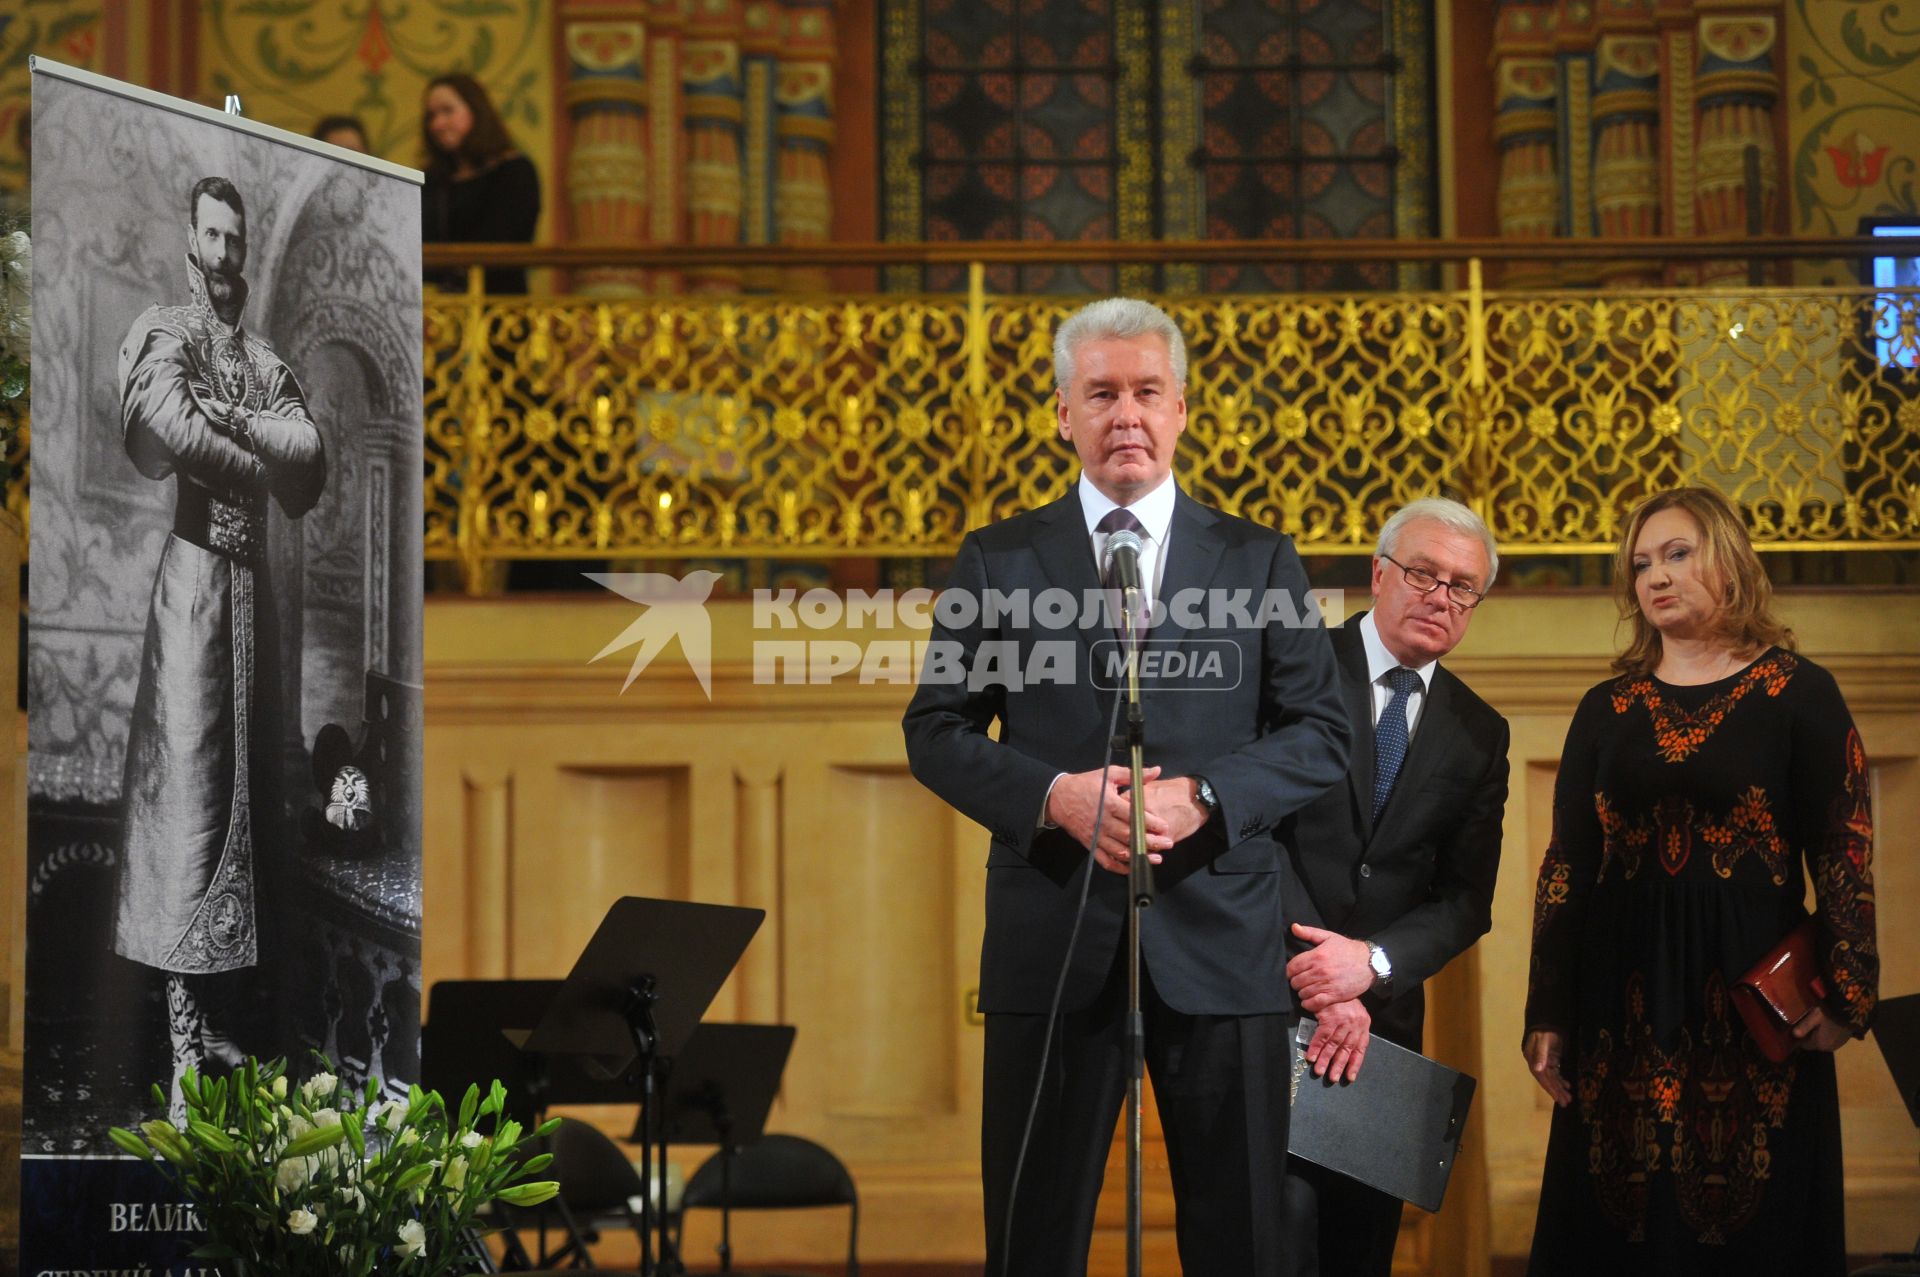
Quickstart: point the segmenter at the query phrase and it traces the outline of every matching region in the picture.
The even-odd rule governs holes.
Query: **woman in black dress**
[[[423,187],[423,238],[426,243],[531,243],[541,209],[539,176],[530,160],[516,149],[485,88],[467,74],[447,74],[432,80],[424,93],[422,118],[425,179]],[[521,267],[495,267],[485,271],[485,289],[490,294],[525,294],[528,274]],[[464,291],[467,282],[462,270],[427,271],[426,281],[447,291]]]
[[[1737,515],[1719,493],[1695,487],[1656,494],[1633,513],[1616,559],[1624,613],[1634,635],[1612,678],[1585,695],[1570,727],[1555,788],[1553,836],[1538,879],[1524,1055],[1555,1106],[1529,1273],[1545,1277],[1607,1273],[1822,1277],[1846,1272],[1839,1114],[1832,1052],[1865,1030],[1878,984],[1868,782],[1861,740],[1831,674],[1792,651],[1792,634],[1770,613],[1771,588]],[[1800,1049],[1776,1066],[1759,1051],[1730,999],[1734,983],[1803,920],[1806,879],[1814,886],[1818,957],[1831,997],[1796,1030]]]

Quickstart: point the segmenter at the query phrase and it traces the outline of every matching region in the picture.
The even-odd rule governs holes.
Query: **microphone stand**
[[[1144,715],[1139,682],[1140,637],[1138,630],[1141,589],[1132,585],[1123,592],[1123,634],[1127,655],[1127,740],[1131,773],[1130,808],[1131,812],[1129,878],[1127,1039],[1129,1059],[1129,1080],[1126,1104],[1127,1180],[1127,1277],[1142,1277],[1142,1131],[1141,1112],[1145,1066],[1145,1039],[1142,994],[1141,913],[1154,902],[1154,885],[1147,856],[1143,794]]]

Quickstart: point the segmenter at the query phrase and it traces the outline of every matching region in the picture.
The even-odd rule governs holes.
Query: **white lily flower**
[[[306,1183],[310,1173],[308,1158],[290,1158],[279,1162],[275,1171],[275,1185],[283,1195],[296,1191]]]
[[[398,1232],[398,1242],[397,1252],[403,1259],[424,1258],[426,1246],[425,1228],[419,1220],[407,1220],[400,1225]]]
[[[318,1222],[316,1214],[304,1209],[295,1209],[288,1214],[286,1223],[289,1232],[295,1235],[309,1235],[315,1230]]]

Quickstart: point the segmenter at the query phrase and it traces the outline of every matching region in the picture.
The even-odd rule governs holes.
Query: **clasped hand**
[[[1098,866],[1119,875],[1129,873],[1132,810],[1131,769],[1117,766],[1100,770],[1064,775],[1055,783],[1047,801],[1047,819],[1090,850]],[[1188,777],[1161,779],[1158,766],[1143,770],[1144,822],[1149,863],[1161,864],[1165,852],[1197,831],[1206,821],[1208,813],[1197,797],[1197,783]],[[1105,791],[1104,817],[1102,813],[1103,779]],[[1096,822],[1099,836],[1097,845],[1094,840]]]
[[[1336,1081],[1357,1079],[1370,1039],[1371,1015],[1359,998],[1372,986],[1374,975],[1366,942],[1302,924],[1293,925],[1293,935],[1315,946],[1290,960],[1286,972],[1302,1011],[1317,1017],[1317,1028],[1305,1054],[1316,1076],[1330,1076]]]

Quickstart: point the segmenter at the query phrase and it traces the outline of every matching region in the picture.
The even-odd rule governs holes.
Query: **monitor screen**
[[[1877,362],[1883,367],[1920,368],[1920,292],[1876,295],[1874,306],[1874,337]],[[1898,247],[1910,250],[1903,255],[1875,255],[1872,259],[1872,278],[1874,288],[1920,289],[1920,217],[1912,220],[1874,219],[1864,229],[1877,239],[1910,241]]]

